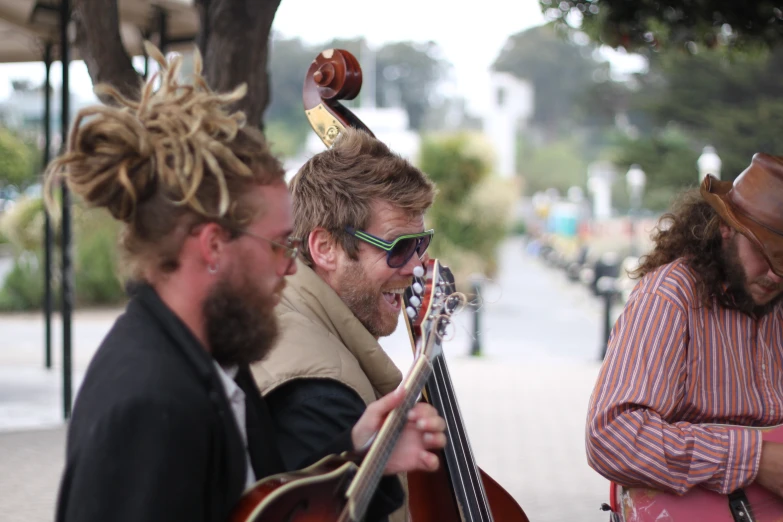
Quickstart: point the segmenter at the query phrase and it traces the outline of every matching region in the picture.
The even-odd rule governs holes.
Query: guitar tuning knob
[[[423,277],[424,275],[424,269],[420,266],[416,266],[413,271],[413,275],[417,277]]]
[[[422,285],[417,282],[412,285],[412,288],[415,293],[420,295],[422,293],[423,289]]]
[[[410,306],[406,308],[406,312],[409,317],[409,318],[413,319],[415,318],[417,313],[415,309],[412,307]]]
[[[417,297],[416,296],[412,296],[410,299],[410,303],[415,307],[417,307],[421,304],[421,300]]]

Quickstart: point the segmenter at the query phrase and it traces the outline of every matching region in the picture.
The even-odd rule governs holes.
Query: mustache
[[[777,285],[771,281],[767,282],[768,281],[756,281],[756,284],[765,290],[772,292],[778,292],[783,290],[783,286]]]
[[[387,292],[395,290],[402,288],[407,288],[413,284],[413,277],[404,281],[400,281],[395,283],[390,283],[385,285],[381,288],[381,292]]]
[[[763,277],[756,281],[757,284],[766,290],[774,291],[775,290],[779,290],[783,289],[783,285],[775,283],[768,278]]]

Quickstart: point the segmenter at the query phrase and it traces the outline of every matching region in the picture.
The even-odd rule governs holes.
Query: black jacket
[[[278,431],[278,443],[284,466],[289,470],[298,469],[309,463],[308,456],[327,452],[322,449],[324,442],[337,438],[356,423],[366,409],[365,403],[355,391],[340,382],[329,379],[295,379],[276,388],[265,397],[268,406]],[[405,495],[399,480],[396,476],[384,476],[380,482],[378,491],[366,515],[367,520],[382,522],[388,521],[387,515],[403,504]]]
[[[95,354],[79,391],[69,426],[65,467],[60,488],[56,516],[56,522],[179,522],[225,522],[244,489],[246,474],[243,444],[228,401],[211,358],[191,332],[159,298],[151,286],[139,285],[126,311],[117,321]],[[259,479],[285,470],[278,452],[276,433],[266,405],[246,368],[240,368],[236,380],[246,395],[248,444],[255,475]],[[350,431],[345,431],[323,450],[322,456],[350,448]],[[399,506],[388,506],[387,513]]]

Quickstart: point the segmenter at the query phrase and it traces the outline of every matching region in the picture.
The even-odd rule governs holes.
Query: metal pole
[[[52,313],[52,293],[51,289],[52,269],[52,236],[51,217],[48,210],[44,209],[44,268],[45,272],[44,293],[45,339],[45,368],[52,369],[52,331],[51,327]],[[51,87],[50,77],[52,57],[52,43],[47,41],[44,51],[45,76],[44,91],[44,135],[43,166],[44,170],[51,159]]]
[[[62,295],[63,351],[63,415],[66,420],[70,418],[72,405],[72,364],[71,357],[72,347],[71,343],[72,337],[71,329],[73,294],[73,279],[71,259],[71,199],[67,185],[62,183]],[[61,0],[60,21],[60,46],[62,69],[61,134],[62,154],[67,148],[70,104],[69,73],[70,58],[69,54],[68,27],[70,16],[70,0]]]
[[[636,236],[636,222],[640,213],[641,205],[641,195],[638,188],[633,191],[631,202],[631,206],[629,214],[630,220],[631,246],[630,251],[633,256],[638,256],[638,248]]]
[[[146,49],[143,49],[144,65],[143,79],[146,81],[148,79],[149,75],[149,57],[147,54]],[[144,37],[145,41],[149,39],[149,35],[145,34]]]
[[[481,283],[478,278],[474,278],[471,282],[471,290],[474,297],[473,310],[473,338],[470,353],[471,356],[480,356],[482,347],[481,344],[481,304],[479,303],[479,299],[481,287],[480,288]]]
[[[168,44],[167,21],[167,13],[164,9],[160,9],[158,14],[159,34],[159,50],[165,55]]]
[[[608,290],[603,294],[604,300],[604,329],[603,342],[601,350],[601,360],[603,361],[607,352],[612,325],[611,322],[611,303],[613,295],[612,291]]]

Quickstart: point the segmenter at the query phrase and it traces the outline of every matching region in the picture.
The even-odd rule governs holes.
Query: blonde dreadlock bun
[[[127,99],[110,86],[100,85],[95,88],[96,93],[110,96],[118,106],[93,106],[79,111],[70,133],[67,152],[52,162],[47,169],[45,192],[48,206],[53,206],[51,192],[56,180],[63,178],[72,191],[82,197],[90,206],[105,207],[116,219],[131,223],[139,205],[159,191],[174,204],[184,206],[206,218],[221,218],[229,209],[230,203],[226,175],[251,177],[251,169],[226,146],[246,123],[242,112],[228,113],[227,106],[243,97],[247,89],[244,84],[228,94],[218,94],[209,89],[201,74],[203,62],[197,49],[194,54],[194,74],[190,85],[177,81],[183,58],[177,55],[168,64],[160,51],[149,42],[145,42],[146,51],[160,66],[160,70],[147,81],[138,102]],[[199,194],[199,188],[206,183],[217,187],[217,197],[211,200]],[[161,82],[158,90],[152,89],[158,76]]]

